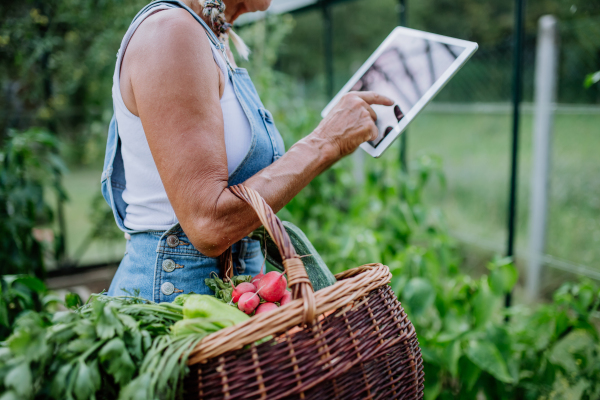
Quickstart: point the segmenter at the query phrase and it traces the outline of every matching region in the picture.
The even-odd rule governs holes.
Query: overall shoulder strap
[[[224,59],[229,69],[232,71],[234,70],[228,58],[226,53],[225,46],[219,41],[217,37],[214,33],[202,18],[201,18],[192,10],[185,4],[178,0],[158,0],[152,2],[139,11],[132,21],[132,23],[143,14],[155,7],[159,6],[163,4],[170,4],[184,9],[190,13],[201,25],[204,29],[211,43],[221,52]]]

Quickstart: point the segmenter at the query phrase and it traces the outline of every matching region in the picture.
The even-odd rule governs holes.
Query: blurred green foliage
[[[587,75],[585,81],[584,80],[584,85],[586,88],[590,88],[593,85],[599,82],[600,82],[600,71],[597,71],[597,72],[590,74]]]
[[[400,256],[401,263],[392,270],[394,277],[392,285],[416,328],[425,363],[426,399],[596,399],[600,394],[600,350],[598,309],[600,305],[600,287],[587,280],[579,284],[567,283],[557,290],[549,304],[533,307],[521,305],[504,309],[504,295],[512,289],[518,278],[518,273],[508,259],[496,259],[488,265],[489,273],[475,279],[460,272],[455,263],[445,263],[433,246],[414,246]]]
[[[55,310],[57,304],[62,302],[56,295],[48,291],[45,285],[41,280],[29,275],[0,275],[0,341],[4,341],[13,331],[15,322],[18,318],[31,311],[39,312],[42,317],[48,319],[50,316],[50,312]],[[71,293],[68,297],[72,298],[77,295]]]
[[[71,146],[70,161],[80,163],[88,161],[89,156],[102,157],[97,144],[105,141],[105,126],[110,118],[111,108],[110,84],[116,60],[115,56],[124,33],[134,15],[147,1],[104,0],[88,2],[81,2],[70,0],[25,0],[0,2],[0,80],[3,93],[0,97],[0,143],[4,140],[9,128],[25,129],[31,126],[44,126],[53,133],[58,134]]]
[[[0,148],[0,221],[0,274],[32,273],[41,278],[44,274],[44,236],[52,236],[46,240],[54,244],[53,254],[60,254],[59,247],[63,245],[59,240],[55,240],[50,224],[53,220],[54,213],[44,194],[50,188],[59,198],[66,199],[66,195],[60,182],[60,177],[66,168],[57,153],[59,143],[56,137],[43,129],[32,128],[24,132],[10,131],[6,140]]]

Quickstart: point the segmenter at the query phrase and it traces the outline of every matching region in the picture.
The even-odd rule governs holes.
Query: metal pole
[[[334,94],[334,80],[333,57],[333,42],[332,21],[331,8],[329,4],[329,0],[321,0],[323,20],[324,47],[326,82],[326,94],[331,99]]]
[[[406,172],[408,170],[407,159],[407,138],[408,132],[406,129],[402,134],[400,140],[400,161],[402,170]],[[399,26],[407,26],[406,17],[407,19],[407,13],[406,0],[399,0]]]
[[[533,135],[533,163],[531,184],[529,239],[529,249],[527,285],[527,296],[529,301],[533,301],[538,298],[545,246],[546,221],[548,202],[550,165],[551,161],[552,136],[554,117],[554,108],[556,100],[558,48],[557,19],[549,14],[540,18],[538,25],[538,33],[535,70],[535,119]]]
[[[524,25],[524,14],[525,0],[515,0],[515,18],[514,41],[513,83],[512,87],[513,101],[512,147],[511,156],[510,193],[509,197],[508,220],[507,256],[511,257],[514,256],[514,244],[516,225],[517,195],[518,163],[519,130],[520,118],[520,104],[522,97],[523,47]],[[510,307],[512,299],[511,293],[506,293],[505,306]]]

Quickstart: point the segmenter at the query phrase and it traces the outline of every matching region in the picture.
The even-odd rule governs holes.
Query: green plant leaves
[[[45,293],[46,289],[44,282],[32,276],[20,276],[15,279],[12,284],[14,286],[21,284],[29,289],[34,292]]]
[[[498,348],[491,343],[484,341],[473,340],[469,342],[466,353],[467,357],[476,365],[483,370],[489,373],[501,382],[512,383],[513,379],[509,374],[507,366],[498,349]]]
[[[78,309],[55,313],[51,319],[43,313],[27,312],[18,318],[12,335],[0,347],[0,391],[7,400],[15,394],[19,400],[36,398],[43,399],[116,399],[122,386],[129,384],[139,372],[146,355],[155,342],[162,337],[168,337],[169,328],[174,322],[182,319],[182,307],[169,304],[163,305],[151,303],[135,297],[118,298],[101,295],[93,295],[89,303]],[[169,363],[164,363],[159,370],[153,371],[157,375],[166,374],[170,377],[165,387],[156,387],[158,378],[147,385],[161,391],[176,391],[184,371],[187,348],[176,347],[168,351]],[[190,336],[183,338],[191,344],[198,337]]]
[[[489,277],[489,283],[492,290],[497,294],[505,294],[511,292],[518,279],[518,272],[512,263],[510,259],[503,259],[492,264],[490,267],[491,271]]]
[[[457,377],[459,372],[458,368],[458,364],[461,354],[461,350],[460,341],[457,340],[452,342],[448,345],[444,351],[444,359],[448,370],[453,377]]]
[[[482,327],[495,316],[498,308],[499,301],[499,297],[490,290],[486,277],[481,278],[479,287],[476,294],[473,298],[472,303],[474,320],[477,327]]]
[[[401,299],[414,318],[417,318],[423,314],[427,309],[432,306],[436,295],[433,286],[426,280],[422,278],[412,278],[406,285],[401,295]]]
[[[93,360],[89,365],[82,361],[78,363],[74,380],[74,388],[73,392],[77,400],[86,400],[95,398],[95,393],[100,387],[100,383],[101,383],[97,360]]]
[[[94,311],[98,313],[98,318],[96,326],[96,331],[99,338],[104,339],[110,339],[116,334],[121,335],[123,330],[122,325],[116,314],[116,310],[109,304],[106,305],[100,302],[94,302]]]
[[[468,357],[464,356],[459,359],[460,382],[465,386],[467,391],[471,391],[475,385],[482,371],[480,367],[472,362]]]
[[[4,380],[4,385],[8,388],[12,388],[21,398],[25,399],[30,397],[32,392],[32,377],[28,362],[23,362],[14,367],[10,371],[6,376]]]
[[[600,71],[597,71],[597,72],[590,74],[587,75],[584,81],[584,86],[585,88],[589,88],[600,81]]]
[[[117,384],[127,384],[132,378],[136,371],[136,366],[132,360],[126,347],[124,342],[119,338],[114,338],[105,344],[101,349],[98,355],[100,360],[107,372],[113,376]]]
[[[65,306],[68,308],[75,308],[80,307],[83,303],[79,295],[75,293],[67,293],[65,296]]]
[[[581,369],[586,367],[585,361],[594,359],[594,352],[600,352],[600,346],[590,334],[584,330],[576,330],[571,332],[554,345],[550,352],[549,361],[558,366],[562,367],[567,374],[575,374]]]

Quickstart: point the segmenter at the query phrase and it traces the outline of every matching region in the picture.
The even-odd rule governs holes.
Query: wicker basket
[[[282,224],[259,194],[250,188],[239,185],[231,188],[234,193],[252,206],[280,250],[294,300],[274,311],[255,316],[243,323],[214,333],[203,339],[189,357],[190,372],[185,383],[185,399],[422,399],[424,377],[421,355],[415,330],[388,284],[391,276],[388,268],[381,264],[369,264],[337,274],[338,283],[313,293],[307,274],[291,243]]]

